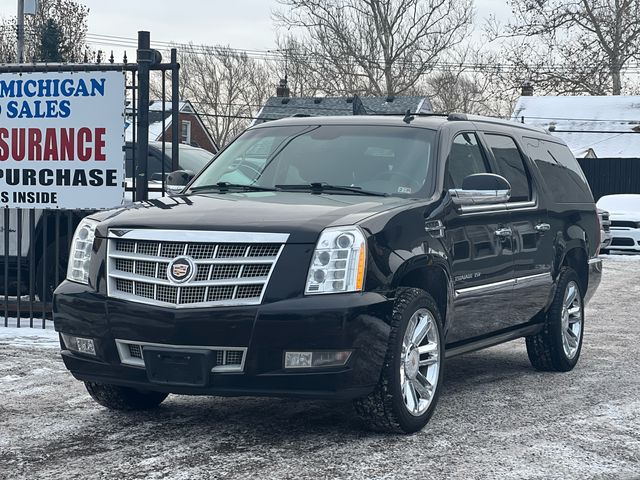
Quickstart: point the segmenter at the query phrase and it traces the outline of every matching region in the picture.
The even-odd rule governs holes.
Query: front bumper
[[[610,250],[640,253],[640,229],[620,227],[612,227],[610,231],[613,239],[607,248]]]
[[[174,309],[133,303],[107,298],[92,291],[87,287],[66,281],[57,289],[54,304],[54,326],[58,332],[95,339],[96,357],[63,350],[62,354],[65,365],[77,379],[182,394],[295,396],[318,398],[353,398],[368,394],[378,381],[387,347],[392,300],[375,293],[324,295],[296,298],[249,307],[228,307],[189,309]],[[211,372],[204,386],[167,385],[150,382],[145,367],[122,364],[115,339],[176,346],[217,346],[247,348],[242,373]],[[349,360],[343,367],[285,370],[283,366],[284,351],[353,350]]]

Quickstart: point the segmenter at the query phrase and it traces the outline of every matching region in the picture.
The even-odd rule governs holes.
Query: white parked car
[[[600,219],[601,233],[601,251],[603,252],[607,251],[612,241],[613,237],[610,230],[611,225],[610,216],[609,212],[598,207],[597,212]]]
[[[608,250],[640,253],[640,194],[618,194],[603,196],[597,203],[597,207],[608,211],[610,215],[610,231],[613,237]]]

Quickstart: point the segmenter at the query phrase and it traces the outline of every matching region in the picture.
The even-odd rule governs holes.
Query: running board
[[[516,329],[505,331],[498,333],[462,344],[458,343],[454,344],[450,347],[445,347],[445,358],[449,358],[494,346],[500,344],[523,337],[539,333],[543,327],[542,323],[528,324],[522,327],[517,327]]]

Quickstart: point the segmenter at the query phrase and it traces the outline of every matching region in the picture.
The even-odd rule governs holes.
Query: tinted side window
[[[161,180],[162,174],[162,163],[160,159],[161,153],[154,153],[150,147],[147,166],[148,170],[149,179]],[[126,146],[126,161],[125,163],[126,177],[131,179],[134,175],[133,147]],[[170,163],[166,162],[165,165],[165,173],[170,173]],[[136,157],[136,162],[138,161],[138,157]],[[170,145],[168,147],[170,150]]]
[[[497,173],[507,179],[511,185],[511,197],[510,202],[523,201],[531,200],[531,188],[527,172],[524,161],[514,140],[510,137],[502,135],[490,134],[485,134],[488,146],[491,150],[496,160],[498,169]]]
[[[461,188],[464,178],[470,175],[478,173],[488,173],[489,170],[475,133],[461,133],[454,138],[448,159],[447,168],[448,188]]]
[[[567,146],[553,142],[530,138],[526,138],[526,146],[541,173],[552,196],[557,203],[591,203],[593,198],[585,177],[577,161]]]

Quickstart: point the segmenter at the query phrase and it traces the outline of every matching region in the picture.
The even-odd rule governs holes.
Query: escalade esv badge
[[[196,270],[196,266],[194,262],[191,258],[182,256],[184,257],[177,257],[169,264],[167,274],[169,279],[175,283],[184,283],[190,280],[195,274]]]

